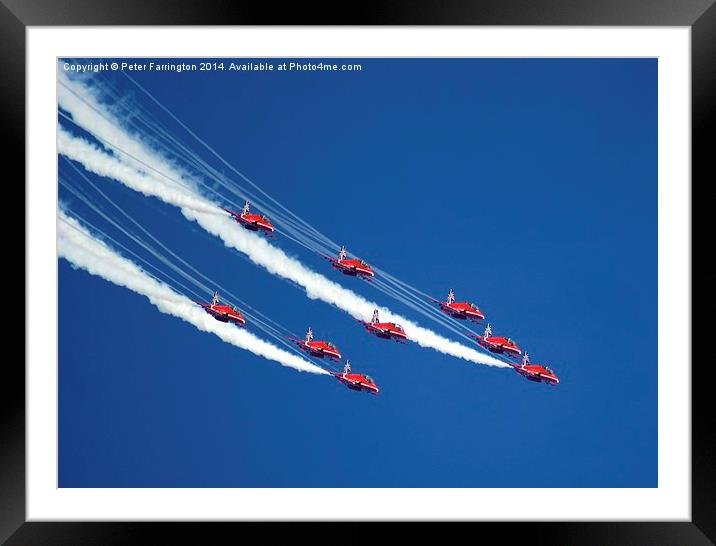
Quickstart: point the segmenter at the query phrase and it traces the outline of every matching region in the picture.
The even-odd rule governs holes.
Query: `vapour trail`
[[[82,269],[117,285],[125,287],[145,297],[162,312],[182,319],[202,331],[213,333],[225,342],[296,370],[325,375],[330,375],[327,371],[297,356],[284,351],[246,331],[229,324],[216,321],[190,300],[154,278],[132,262],[118,254],[103,242],[96,238],[76,221],[61,211],[58,211],[57,238],[59,256],[68,260],[74,267]]]
[[[280,212],[267,203],[261,203],[257,197],[251,196],[252,200],[261,204],[261,209],[268,213],[290,233],[283,234],[306,249],[325,254],[331,254],[339,245],[267,194],[249,178],[224,159],[214,148],[195,133],[165,106],[149,91],[128,74],[122,73],[130,81],[184,130],[215,157],[246,182],[258,190],[283,210]],[[138,121],[157,135],[156,138],[172,149],[172,153],[176,159],[181,158],[193,168],[215,180],[224,188],[243,199],[249,199],[248,191],[235,184],[222,173],[210,165],[174,135],[148,112],[144,105],[136,101],[127,104],[126,98],[115,89],[102,84],[102,91],[112,96],[115,102],[123,105],[125,115],[131,117],[131,124],[136,128]],[[383,282],[374,282],[372,286],[466,339],[472,339],[473,332],[467,325],[447,319],[432,303],[428,303],[429,295],[374,266],[374,270],[381,278]]]
[[[130,249],[77,213],[73,213],[72,217],[78,221],[87,230],[92,232],[95,237],[101,236],[102,240],[106,241],[125,252],[154,270],[168,281],[163,281],[156,275],[144,270],[147,274],[158,282],[167,284],[176,291],[184,295],[190,294],[200,299],[204,298],[203,294],[199,294],[195,289],[188,286],[176,278],[172,273],[168,273]],[[276,328],[253,314],[243,310],[244,315],[248,318],[251,325],[257,327],[287,349],[303,358],[316,362],[310,355],[305,355],[291,343],[288,342],[284,333],[280,331],[280,325]],[[179,268],[174,264],[168,262],[170,269],[177,272],[188,281],[203,290],[204,294],[208,291],[211,293],[208,288],[204,286],[202,282]],[[163,257],[155,249],[147,248],[151,255]],[[141,247],[147,247],[148,243],[141,241],[136,241]],[[224,298],[224,302],[234,306],[234,302]],[[324,362],[323,364],[329,364],[329,367],[336,368],[332,363]],[[133,240],[135,238],[131,235],[125,232]],[[244,307],[252,308],[245,303]],[[60,209],[65,211],[65,207]]]
[[[238,303],[252,324],[258,327],[275,340],[297,354],[304,356],[293,344],[287,341],[287,335],[296,339],[296,334],[254,308],[227,289],[195,268],[154,236],[99,188],[69,160],[64,160],[80,175],[86,184],[96,192],[128,221],[139,229],[151,242],[121,225],[120,221],[107,211],[94,199],[84,193],[81,189],[61,178],[59,183],[97,214],[154,257],[184,279],[203,291],[203,294],[197,293],[195,289],[190,288],[170,274],[151,263],[126,247],[84,218],[74,212],[74,217],[95,232],[100,234],[116,246],[120,247],[171,281],[175,286],[179,286],[184,293],[203,299],[206,294],[210,294],[217,288],[221,291],[224,301],[232,306]],[[172,258],[184,266],[173,263]],[[159,249],[153,245],[158,245]]]
[[[150,182],[152,194],[170,204],[180,207],[185,217],[196,222],[208,232],[222,239],[226,246],[233,248],[246,255],[256,264],[273,274],[295,283],[303,288],[310,299],[320,299],[337,307],[359,320],[369,321],[374,308],[379,308],[382,320],[401,323],[408,337],[419,345],[475,363],[504,367],[510,366],[494,357],[450,340],[360,296],[308,268],[259,236],[243,229],[225,214],[215,214],[218,207],[197,193],[192,194],[198,206],[190,208],[179,204],[167,183],[157,183],[157,178],[147,176],[145,171],[107,154],[81,137],[74,137],[64,130],[65,136],[57,140],[60,153],[75,153],[72,157],[84,165],[89,170],[96,173],[99,165],[105,167],[101,174],[114,179],[135,190],[137,177],[143,182]],[[113,146],[121,143],[121,147],[162,173],[169,179],[188,188],[195,187],[179,172],[175,172],[173,163],[162,158],[157,151],[144,149],[145,145],[121,128],[119,122],[112,124],[107,121],[109,114],[98,115],[96,107],[89,108],[85,100],[78,100],[74,94],[68,93],[70,100],[59,93],[60,108],[70,113],[76,123]],[[202,205],[212,212],[201,212]]]
[[[69,132],[59,127],[57,140],[58,151],[66,157],[82,163],[87,170],[96,174],[116,179],[135,190],[145,195],[155,196],[166,202],[178,207],[220,215],[226,215],[220,208],[205,200],[185,193],[178,182],[174,186],[170,185],[172,181],[166,182],[159,178],[144,175],[115,157],[104,154],[98,147],[82,138],[72,136]],[[417,312],[429,318],[434,318],[430,313],[427,304],[420,305],[408,300],[406,296],[381,281],[376,281],[376,288],[403,303]],[[447,329],[470,340],[466,335],[443,317],[437,317],[437,321]]]
[[[207,143],[200,138],[149,92],[129,76],[126,77],[176,121],[180,126],[244,180],[281,208],[280,212],[247,190],[238,187],[222,173],[210,165],[173,135],[148,113],[141,103],[126,105],[126,97],[120,97],[115,89],[105,83],[97,84],[94,89],[75,82],[62,73],[59,82],[61,88],[60,103],[74,113],[71,119],[60,111],[60,115],[80,126],[79,120],[99,117],[99,128],[104,131],[119,126],[116,116],[121,116],[131,126],[135,128],[134,136],[142,145],[137,149],[136,142],[128,146],[132,151],[140,150],[141,158],[93,133],[102,143],[120,153],[125,161],[151,171],[165,181],[183,188],[190,177],[180,168],[176,174],[182,181],[169,177],[146,162],[157,156],[156,147],[162,143],[138,137],[140,123],[156,133],[160,141],[172,148],[173,159],[169,160],[165,153],[159,155],[165,165],[177,165],[176,160],[181,159],[199,174],[206,175],[235,196],[255,201],[283,227],[282,235],[310,250],[329,255],[338,245],[267,194],[246,176],[228,163]],[[467,340],[472,341],[472,331],[464,325],[452,323],[433,306],[428,305],[419,291],[382,271],[375,271],[384,276],[385,280],[372,286]],[[221,194],[198,178],[193,178],[195,183],[219,197],[220,201],[228,200],[235,209],[239,205]],[[112,97],[112,105],[102,104],[100,99],[103,95]],[[124,134],[119,140],[124,143],[131,142],[131,138]]]

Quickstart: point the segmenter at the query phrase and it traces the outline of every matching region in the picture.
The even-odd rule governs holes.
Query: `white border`
[[[27,520],[161,520],[310,519],[625,520],[690,520],[690,348],[683,345],[690,342],[690,28],[471,27],[303,27],[121,27],[87,28],[33,27],[27,29],[27,301]],[[47,313],[47,302],[57,302],[55,236],[56,196],[56,57],[202,57],[479,57],[537,57],[659,57],[659,87],[659,333],[659,360],[659,488],[649,489],[56,489],[57,398],[56,351],[57,313]]]

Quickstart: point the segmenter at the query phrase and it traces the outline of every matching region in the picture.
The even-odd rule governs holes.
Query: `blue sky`
[[[318,337],[334,340],[357,368],[373,376],[382,390],[377,397],[349,391],[330,378],[303,374],[249,354],[156,310],[146,299],[59,261],[59,486],[64,487],[657,487],[657,62],[653,59],[492,59],[474,60],[362,59],[362,72],[320,73],[138,73],[133,76],[224,157],[290,209],[373,264],[439,298],[453,287],[459,298],[478,303],[498,334],[510,335],[529,351],[533,361],[550,365],[562,379],[558,388],[526,382],[511,370],[471,364],[412,344],[400,345],[368,336],[351,317],[256,267],[183,218],[177,209],[90,175],[118,203],[171,248],[252,305],[300,335],[311,324]],[[333,273],[327,263],[279,236],[274,243],[319,272],[423,325],[447,333],[364,283]],[[117,235],[60,187],[60,197],[75,211]],[[111,82],[144,101],[128,81],[114,74]],[[61,161],[61,174],[73,175]]]

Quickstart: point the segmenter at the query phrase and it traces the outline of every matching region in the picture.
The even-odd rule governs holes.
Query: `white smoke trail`
[[[86,121],[99,116],[95,134],[98,139],[103,140],[97,131],[109,136],[122,118],[133,131],[123,133],[119,140],[146,160],[142,160],[120,148],[122,158],[134,166],[153,168],[146,161],[175,166],[174,175],[183,179],[182,185],[196,182],[200,186],[219,197],[220,203],[227,199],[235,209],[239,205],[202,181],[201,176],[206,175],[226,190],[236,196],[254,202],[281,226],[281,235],[310,250],[329,255],[338,245],[267,194],[257,185],[220,156],[209,144],[197,135],[146,89],[127,74],[123,75],[222,163],[276,205],[277,209],[246,189],[236,186],[222,173],[209,164],[151,115],[142,104],[119,92],[111,83],[74,75],[75,81],[62,74],[59,80],[60,87],[60,101],[76,114],[77,119]],[[381,277],[372,286],[433,321],[464,338],[470,340],[473,333],[467,325],[448,319],[434,305],[427,302],[428,295],[374,266],[374,271]],[[154,170],[162,180],[178,183],[162,175],[161,171]],[[142,127],[155,134],[154,139],[142,132]],[[193,170],[187,171],[182,165],[189,165]]]
[[[67,157],[83,164],[87,170],[96,174],[116,179],[133,189],[145,195],[157,197],[163,201],[182,208],[226,216],[224,211],[207,200],[188,193],[179,184],[171,185],[171,181],[166,182],[161,178],[153,177],[137,170],[114,157],[106,154],[98,147],[82,138],[73,136],[64,129],[59,128],[57,142],[59,152]],[[415,301],[410,301],[402,294],[377,280],[376,287],[419,313],[432,319],[433,315],[425,311],[435,311],[425,303],[417,306]],[[438,316],[435,320],[451,331],[468,339],[464,332],[460,331],[457,327],[442,316]]]
[[[293,344],[286,341],[287,337],[297,338],[295,334],[237,297],[227,289],[198,270],[161,242],[99,188],[83,173],[68,160],[65,160],[90,187],[129,222],[141,231],[146,238],[125,228],[111,212],[104,211],[101,205],[81,190],[60,177],[60,184],[92,210],[149,253],[162,264],[170,269],[172,273],[162,269],[151,263],[94,225],[90,221],[75,214],[71,215],[96,235],[100,235],[102,239],[123,250],[136,259],[154,269],[162,276],[170,280],[169,287],[179,286],[185,295],[192,294],[199,300],[218,287],[224,297],[228,294],[234,301],[223,300],[233,306],[237,301],[252,325],[258,327],[281,345],[298,354],[304,356]],[[65,211],[64,205],[60,202],[60,210]],[[172,258],[184,266],[174,264]],[[182,281],[188,281],[193,287],[188,286]],[[157,276],[150,274],[153,278],[160,280]],[[197,288],[201,290],[201,294],[196,292]],[[184,268],[189,269],[192,273],[187,272]],[[324,362],[330,366],[330,362]],[[177,274],[181,279],[177,279]]]
[[[119,255],[103,242],[95,238],[76,221],[58,210],[58,256],[65,258],[74,266],[113,283],[127,288],[148,298],[150,302],[162,312],[182,319],[202,331],[213,333],[224,341],[254,354],[300,371],[328,375],[328,372],[255,336],[247,331],[228,324],[216,321],[195,304],[166,285],[158,281],[132,262]]]
[[[64,136],[58,140],[59,151],[76,148],[82,151],[73,157],[94,173],[100,164],[104,169],[101,175],[113,178],[131,188],[136,190],[137,178],[153,187],[148,193],[180,208],[185,217],[196,222],[208,232],[220,238],[227,247],[233,248],[246,255],[255,263],[273,274],[293,282],[304,288],[309,298],[322,300],[335,306],[359,320],[369,321],[375,308],[379,308],[382,321],[401,323],[410,340],[422,346],[475,363],[504,367],[510,366],[496,358],[443,337],[404,318],[358,295],[308,268],[259,236],[240,227],[228,216],[215,214],[218,207],[197,193],[192,196],[197,202],[195,207],[182,206],[169,191],[170,187],[136,167],[124,162],[124,156],[117,160],[87,142],[60,129]],[[71,93],[57,95],[60,106],[71,114],[75,122],[87,131],[98,136],[111,146],[121,143],[122,149],[138,157],[153,170],[164,174],[167,179],[184,182],[187,178],[154,150],[146,150],[143,143],[122,129],[119,122],[109,123],[110,113],[101,111],[101,107],[84,86],[65,77],[64,85],[83,94],[86,101],[95,101],[92,108]]]
[[[264,239],[237,226],[232,219],[212,213],[202,213],[193,209],[183,208],[182,212],[189,219],[194,220],[208,232],[222,239],[227,247],[233,248],[245,254],[255,263],[261,266],[273,274],[294,282],[304,288],[310,298],[323,300],[345,311],[358,320],[369,320],[377,304],[369,301],[323,276],[307,268],[297,260],[288,256],[281,250],[271,245]],[[384,320],[401,323],[410,339],[422,346],[432,348],[444,353],[478,363],[501,366],[508,366],[501,361],[455,342],[449,340],[400,316],[394,314],[386,308],[380,308],[380,312]],[[110,167],[103,175],[113,178],[132,188],[134,175],[130,174],[133,169],[115,160],[94,146],[89,146],[84,153],[74,157],[84,165],[86,160],[91,166],[102,163],[111,166],[120,167],[116,175]],[[153,189],[153,194],[169,204],[180,206],[165,189],[165,184]],[[195,198],[210,207],[210,203],[202,198]],[[135,171],[136,177],[144,174]],[[67,139],[76,139],[68,135]]]
[[[82,138],[76,137],[58,126],[57,141],[58,152],[73,160],[82,163],[86,170],[98,175],[116,179],[136,191],[148,196],[158,197],[164,201],[179,207],[208,213],[225,215],[225,212],[205,199],[192,194],[189,189],[183,188],[179,185],[172,185],[160,179],[139,171],[125,162],[105,153],[93,144]]]
[[[411,340],[416,342],[421,346],[431,348],[443,353],[477,363],[500,366],[509,366],[499,360],[447,339],[400,316],[362,297],[306,267],[297,260],[288,256],[281,250],[268,243],[265,239],[237,227],[235,223],[229,219],[185,210],[185,216],[192,217],[208,232],[222,239],[226,245],[248,255],[251,260],[273,274],[292,281],[304,288],[309,298],[322,300],[335,306],[359,320],[368,321],[372,315],[374,309],[379,308],[381,320],[400,323]]]
[[[175,171],[175,165],[165,157],[152,151],[150,147],[137,135],[130,135],[125,132],[116,130],[112,113],[112,106],[102,102],[99,93],[89,85],[82,82],[86,78],[71,79],[58,63],[57,75],[58,79],[57,93],[58,105],[64,110],[71,113],[73,120],[80,126],[93,128],[92,132],[104,138],[108,135],[112,136],[114,145],[124,150],[142,162],[156,166],[161,171]],[[185,179],[179,171],[176,178],[184,185],[191,186],[191,181]]]

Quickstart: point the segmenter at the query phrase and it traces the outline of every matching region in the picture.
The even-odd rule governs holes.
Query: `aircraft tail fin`
[[[447,299],[447,303],[449,304],[454,302],[455,297],[453,289],[450,289],[448,293]]]

